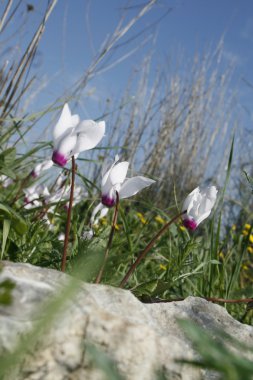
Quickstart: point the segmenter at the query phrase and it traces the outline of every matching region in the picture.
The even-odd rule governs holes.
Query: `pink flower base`
[[[66,165],[67,161],[68,161],[66,157],[60,153],[56,151],[54,151],[52,157],[52,161],[58,165],[64,167]]]
[[[103,195],[102,198],[102,204],[109,208],[114,206],[115,204],[115,200],[106,195]]]
[[[34,170],[32,170],[32,172],[30,174],[34,179],[38,177],[38,176]]]
[[[183,220],[183,224],[188,230],[192,230],[192,231],[196,229],[197,228],[197,224],[195,220],[193,219],[185,219]]]

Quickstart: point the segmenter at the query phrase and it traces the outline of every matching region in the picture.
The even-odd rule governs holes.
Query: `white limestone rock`
[[[197,380],[219,378],[214,373],[175,362],[175,359],[196,359],[197,355],[177,324],[177,318],[189,318],[209,331],[219,328],[249,345],[253,340],[253,328],[235,321],[224,308],[199,298],[189,297],[183,301],[179,302],[152,304],[143,304],[129,291],[103,285],[87,284],[77,281],[69,296],[66,289],[70,276],[53,270],[36,267],[28,264],[16,264],[4,261],[4,268],[0,275],[0,281],[9,278],[16,283],[13,293],[13,303],[9,306],[0,306],[0,353],[11,352],[14,348],[18,337],[28,331],[44,317],[51,327],[45,330],[34,347],[32,346],[19,368],[14,373],[9,373],[5,380],[99,380],[105,379],[104,373],[94,365],[86,348],[86,344],[91,344],[104,353],[114,361],[118,370],[126,380],[155,380],[155,371],[162,370],[165,379]],[[53,298],[59,291],[66,299],[61,312],[50,322],[50,312],[45,303]]]

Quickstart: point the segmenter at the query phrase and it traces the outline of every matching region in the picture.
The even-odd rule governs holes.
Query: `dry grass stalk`
[[[121,134],[110,134],[109,145],[121,145],[128,150],[123,149],[121,155],[131,161],[133,168],[158,180],[158,185],[154,191],[161,202],[166,198],[166,203],[173,197],[174,187],[180,197],[213,175],[217,176],[219,171],[224,169],[220,164],[225,159],[223,152],[228,143],[232,131],[227,129],[233,112],[230,106],[232,102],[233,94],[229,94],[228,88],[232,72],[231,66],[225,72],[221,70],[220,65],[222,50],[222,44],[220,44],[216,51],[208,53],[203,57],[196,57],[190,71],[188,67],[187,77],[185,78],[182,68],[172,76],[167,73],[159,72],[153,81],[153,86],[150,87],[149,70],[151,60],[146,58],[142,66],[143,70],[132,102],[125,107],[123,119],[121,110],[112,123],[114,131],[120,130]],[[131,86],[122,98],[121,103],[131,94]]]
[[[45,12],[43,19],[40,24],[36,31],[27,48],[18,63],[12,64],[8,72],[3,75],[4,80],[2,83],[0,95],[1,99],[0,100],[2,107],[0,118],[3,122],[12,111],[29,87],[33,80],[29,80],[28,84],[22,83],[22,81],[29,70],[30,65],[31,65],[38,46],[40,40],[45,30],[45,26],[47,21],[57,2],[57,0],[52,0],[48,5]],[[9,5],[8,12],[10,11],[11,1],[7,4]],[[6,11],[2,18],[6,19]]]

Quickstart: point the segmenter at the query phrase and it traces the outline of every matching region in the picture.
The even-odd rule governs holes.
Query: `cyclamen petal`
[[[111,170],[109,175],[112,186],[116,185],[117,184],[121,184],[125,181],[129,165],[130,164],[126,161],[118,163],[111,169]]]
[[[102,168],[102,186],[103,186],[105,182],[106,182],[111,170],[116,164],[119,160],[119,156],[117,155],[116,155],[113,162],[112,161],[111,159],[106,158],[103,163]]]
[[[116,156],[114,162],[110,165],[109,166],[107,161],[103,164],[102,173],[102,183],[101,181],[102,194],[104,194],[108,193],[113,186],[111,182],[110,175],[111,172],[113,168],[116,164],[118,160],[116,160]]]
[[[199,187],[198,187],[192,191],[186,198],[184,201],[182,208],[182,210],[189,210],[187,209],[192,208],[193,204],[194,201],[197,200],[198,197],[200,193]]]
[[[144,177],[140,176],[136,176],[126,180],[121,187],[119,191],[119,195],[120,199],[130,197],[136,194],[143,189],[156,182],[154,180]]]
[[[105,132],[105,122],[103,121],[97,123],[91,120],[85,120],[87,121],[82,121],[78,126],[75,131],[77,134],[77,141],[75,146],[73,150],[73,154],[79,153],[83,151],[92,149],[97,146],[104,136]]]
[[[71,115],[71,112],[69,107],[67,103],[66,102],[61,113],[60,117],[53,130],[53,136],[54,140],[56,140],[60,138],[69,128],[76,127],[80,120],[78,115]]]
[[[102,179],[102,187],[101,185],[102,193],[102,202],[105,206],[109,207],[113,207],[115,205],[116,201],[116,191],[118,191],[121,185],[121,184],[124,180],[127,172],[128,166],[128,162],[118,163],[117,163],[119,159],[117,155],[114,161],[107,171],[103,174]],[[103,171],[104,173],[104,169],[103,167]],[[117,180],[118,177],[118,182]]]
[[[99,221],[102,217],[106,216],[106,215],[108,212],[110,210],[101,203],[99,203],[94,209],[91,216],[90,221],[90,225],[97,225]]]

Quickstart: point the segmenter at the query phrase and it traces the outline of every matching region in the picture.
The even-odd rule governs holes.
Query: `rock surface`
[[[50,306],[45,306],[45,301],[51,300],[58,289],[66,301],[61,307],[65,311],[60,313],[51,321],[49,330],[45,330],[36,345],[35,349],[31,349],[28,355],[14,374],[9,374],[5,380],[98,380],[106,379],[104,372],[94,365],[86,348],[88,343],[109,356],[116,364],[118,370],[126,380],[156,380],[156,370],[162,370],[163,379],[172,379],[192,380],[218,378],[215,374],[183,364],[176,363],[174,359],[196,359],[196,354],[177,324],[176,318],[189,318],[209,331],[219,328],[250,345],[253,340],[253,327],[241,324],[233,319],[224,308],[199,298],[189,297],[181,302],[150,304],[142,304],[129,291],[102,285],[75,283],[75,289],[66,286],[70,277],[63,273],[26,264],[16,264],[4,261],[4,268],[0,275],[0,282],[7,277],[16,283],[13,293],[13,303],[9,306],[0,306],[0,353],[9,352],[15,347],[17,337],[32,329],[33,323],[38,323],[44,317],[50,320]]]

